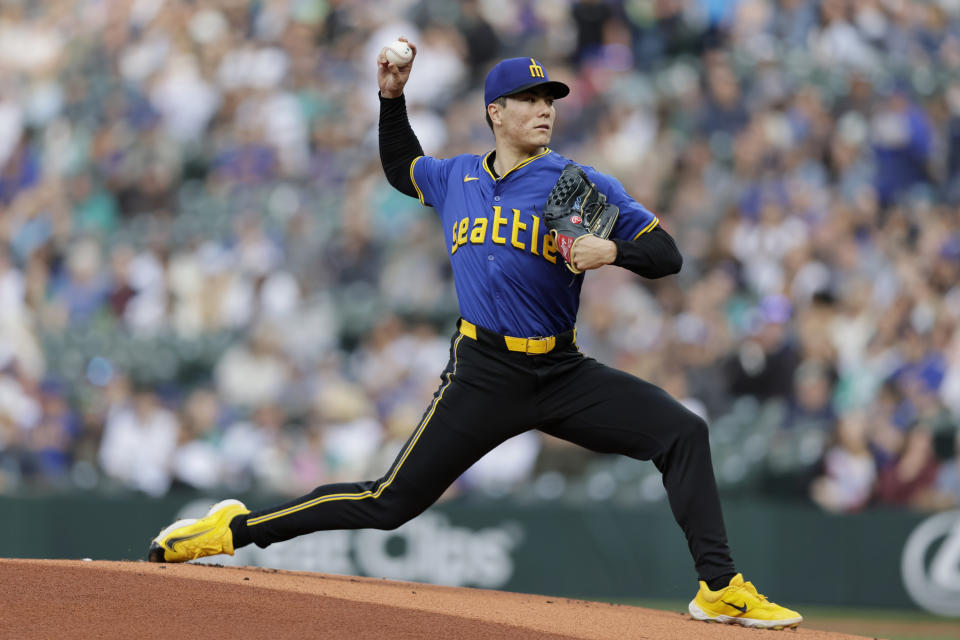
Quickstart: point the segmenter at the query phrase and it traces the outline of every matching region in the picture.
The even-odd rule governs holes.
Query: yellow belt
[[[556,337],[554,336],[539,338],[521,338],[509,336],[501,336],[503,339],[508,350],[518,352],[529,354],[544,354],[553,350],[556,345]],[[459,330],[461,334],[472,339],[477,340],[477,326],[461,318]]]

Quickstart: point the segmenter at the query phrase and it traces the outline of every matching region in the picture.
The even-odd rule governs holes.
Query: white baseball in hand
[[[387,61],[399,67],[410,63],[413,57],[413,52],[409,45],[405,42],[400,40],[396,40],[385,47],[384,55]]]

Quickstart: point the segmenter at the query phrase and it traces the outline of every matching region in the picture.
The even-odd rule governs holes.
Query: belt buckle
[[[530,345],[531,341],[535,341],[539,342],[546,341],[548,337],[540,336],[536,336],[534,337],[529,337],[525,339],[525,355],[540,355],[547,352],[546,351],[540,352],[530,352]]]

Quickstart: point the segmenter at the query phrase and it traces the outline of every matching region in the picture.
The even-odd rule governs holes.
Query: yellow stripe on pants
[[[407,445],[387,480],[380,485],[375,491],[367,491],[355,493],[332,494],[316,498],[300,504],[289,507],[283,510],[248,519],[247,526],[253,526],[295,513],[328,502],[342,500],[360,500],[368,498],[377,499],[383,492],[392,483],[430,421],[445,392],[449,388],[456,373],[457,363],[457,349],[464,336],[459,335],[453,345],[454,361],[454,366],[445,385],[441,389],[411,440]]]

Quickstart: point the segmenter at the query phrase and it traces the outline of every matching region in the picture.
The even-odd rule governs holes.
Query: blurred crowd
[[[137,490],[156,496],[181,488],[299,494],[321,483],[379,477],[419,420],[439,383],[457,313],[443,237],[431,211],[388,187],[377,154],[376,55],[382,45],[404,34],[420,48],[406,93],[412,126],[430,155],[486,152],[493,142],[482,116],[482,79],[495,59],[517,55],[536,56],[573,93],[558,103],[553,149],[617,176],[636,198],[658,214],[686,257],[680,276],[649,283],[615,267],[588,273],[578,326],[583,351],[660,385],[709,420],[718,481],[725,492],[767,492],[844,513],[879,504],[922,509],[949,508],[960,499],[960,0],[467,0],[456,4],[434,0],[0,0],[0,493],[55,489]],[[458,480],[453,491],[660,500],[658,481],[641,463],[596,456],[532,432],[506,443]]]

